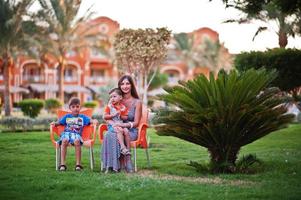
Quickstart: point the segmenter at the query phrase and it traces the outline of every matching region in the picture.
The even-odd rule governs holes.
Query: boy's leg
[[[67,138],[63,138],[65,139],[62,139],[61,150],[61,165],[65,165],[65,160],[67,151],[67,147],[69,143],[69,140]]]
[[[121,148],[121,150],[126,148],[125,144],[124,143],[124,138],[122,130],[118,129],[120,130],[116,131],[118,140]]]
[[[126,146],[129,151],[131,147],[130,144],[131,140],[129,134],[129,130],[126,128],[123,129],[123,130]]]
[[[76,160],[76,165],[81,165],[81,144],[80,139],[75,139],[74,144],[75,148]]]

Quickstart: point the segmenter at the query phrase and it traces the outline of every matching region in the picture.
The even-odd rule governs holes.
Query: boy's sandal
[[[66,171],[67,169],[66,165],[60,165],[59,167],[59,171]]]
[[[75,171],[80,171],[84,168],[80,165],[76,165],[75,167]]]

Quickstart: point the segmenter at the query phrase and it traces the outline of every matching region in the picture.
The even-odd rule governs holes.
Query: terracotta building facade
[[[67,53],[67,64],[64,73],[64,86],[65,100],[67,101],[73,96],[77,96],[83,101],[87,101],[95,99],[100,87],[105,85],[109,82],[117,82],[119,74],[116,67],[113,66],[108,58],[97,49],[90,48],[82,51],[80,55],[72,51]],[[50,61],[43,63],[31,58],[23,57],[19,57],[15,62],[10,72],[12,74],[10,82],[11,88],[12,102],[18,102],[23,99],[30,98],[48,99],[49,98],[57,98],[58,95],[57,72],[58,63]],[[168,75],[170,84],[175,84],[179,80],[185,80],[191,78],[197,74],[202,73],[208,76],[210,70],[205,66],[200,66],[190,70],[187,65],[182,60],[178,59],[177,53],[172,49],[170,49],[168,58],[160,67],[160,72]],[[107,17],[99,17],[89,21],[84,25],[93,27],[90,31],[102,33],[112,38],[120,29],[119,23]],[[195,42],[200,43],[204,38],[208,38],[213,41],[218,41],[218,33],[208,28],[201,28],[191,33],[195,35]],[[3,80],[3,69],[0,69],[0,92],[1,102],[3,102],[4,81]],[[225,56],[229,56],[228,50],[225,48]]]

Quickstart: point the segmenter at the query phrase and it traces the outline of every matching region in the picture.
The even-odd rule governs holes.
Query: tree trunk
[[[62,61],[59,63],[58,70],[58,96],[61,102],[64,104],[64,72],[65,66],[64,61]]]
[[[143,75],[140,71],[140,73],[138,73],[137,78],[137,84],[136,82],[137,86],[138,92],[140,94],[138,94],[141,99],[143,100]]]
[[[3,57],[3,63],[4,81],[4,87],[5,85],[4,92],[4,104],[5,116],[10,116],[11,114],[12,103],[11,102],[11,87],[10,82],[11,76],[10,70],[12,63],[10,60],[9,56],[6,53]]]
[[[147,93],[148,87],[148,83],[147,79],[148,77],[146,73],[144,73],[143,88],[143,103],[146,107],[148,103]]]
[[[279,43],[280,48],[285,48],[288,42],[288,38],[286,33],[284,32],[286,31],[280,30],[279,35],[278,41]]]
[[[208,148],[209,153],[210,153],[212,168],[211,170],[215,173],[221,173],[219,172],[226,173],[233,173],[235,170],[235,163],[237,159],[238,151],[239,153],[240,148],[236,147],[229,147],[228,149],[212,148]]]

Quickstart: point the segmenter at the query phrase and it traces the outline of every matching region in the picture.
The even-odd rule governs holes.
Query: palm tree
[[[188,66],[189,73],[191,73],[194,67],[200,66],[198,65],[200,64],[198,61],[197,56],[198,58],[198,54],[196,51],[194,43],[194,39],[193,36],[186,33],[177,33],[179,34],[174,34],[174,38],[176,43],[176,49],[180,51],[181,58],[183,59],[183,60]]]
[[[267,88],[276,76],[275,71],[257,70],[252,69],[240,74],[233,70],[228,74],[222,71],[218,75],[216,79],[211,72],[209,81],[203,74],[190,81],[182,82],[177,86],[166,88],[167,94],[161,95],[161,99],[174,107],[163,108],[158,112],[154,122],[159,125],[155,127],[159,135],[164,135],[173,136],[207,148],[211,158],[210,164],[212,172],[231,172],[235,171],[237,156],[242,146],[249,144],[272,132],[283,128],[293,119],[292,115],[286,113],[286,109],[283,103],[287,100],[278,95],[280,90],[277,88]]]
[[[230,70],[230,62],[231,58],[226,52],[226,50],[220,42],[218,41],[215,42],[211,40],[206,38],[203,42],[199,44],[195,44],[193,36],[185,33],[174,34],[174,36],[176,43],[176,48],[181,52],[181,56],[183,60],[187,63],[190,73],[192,73],[193,68],[201,66],[205,66],[216,75],[218,71],[222,68],[227,69],[225,70]]]
[[[85,21],[90,18],[93,13],[87,10],[83,17],[78,17],[78,12],[81,4],[81,0],[53,0],[49,1],[45,0],[39,0],[42,10],[38,14],[41,20],[48,28],[48,33],[47,31],[42,39],[41,37],[40,43],[41,51],[51,55],[57,60],[58,64],[58,75],[59,95],[59,99],[64,103],[64,78],[64,72],[67,59],[66,56],[68,52],[73,51],[78,52],[84,48],[89,47],[100,47],[103,43],[99,42],[104,40],[104,35],[97,34],[90,31],[93,27],[93,26],[86,28],[83,26]]]
[[[229,71],[231,68],[231,58],[230,54],[227,53],[225,48],[223,46],[219,41],[215,41],[215,42],[211,40],[206,38],[197,48],[198,53],[198,57],[196,57],[197,61],[203,65],[203,66],[207,66],[214,74],[216,76],[219,70],[222,69]]]
[[[25,0],[21,1],[13,0],[0,0],[0,60],[2,60],[1,68],[3,69],[4,75],[4,82],[5,86],[4,95],[5,115],[10,117],[11,111],[11,88],[10,84],[12,67],[16,58],[19,53],[29,50],[29,42],[30,35],[34,30],[34,25],[33,21],[28,21],[32,19],[28,12],[29,7],[32,5],[33,0]],[[27,16],[27,22],[25,20]]]
[[[243,17],[237,20],[236,20],[231,19],[224,22],[229,23],[236,22],[240,24],[243,23],[248,23],[253,20],[259,20],[264,22],[267,24],[271,21],[275,21],[277,25],[278,26],[276,31],[275,31],[278,36],[278,43],[281,48],[285,48],[288,42],[288,37],[290,36],[295,37],[295,34],[299,34],[298,30],[300,30],[300,22],[301,20],[299,19],[301,14],[300,11],[295,14],[288,14],[281,11],[277,6],[275,2],[272,1],[267,4],[262,5],[262,11],[254,13],[250,11],[243,7],[238,6],[234,8],[236,8],[241,11],[247,14]],[[269,29],[268,28],[267,26],[260,26],[254,35],[253,40],[252,38],[253,42],[254,40],[258,34]]]

